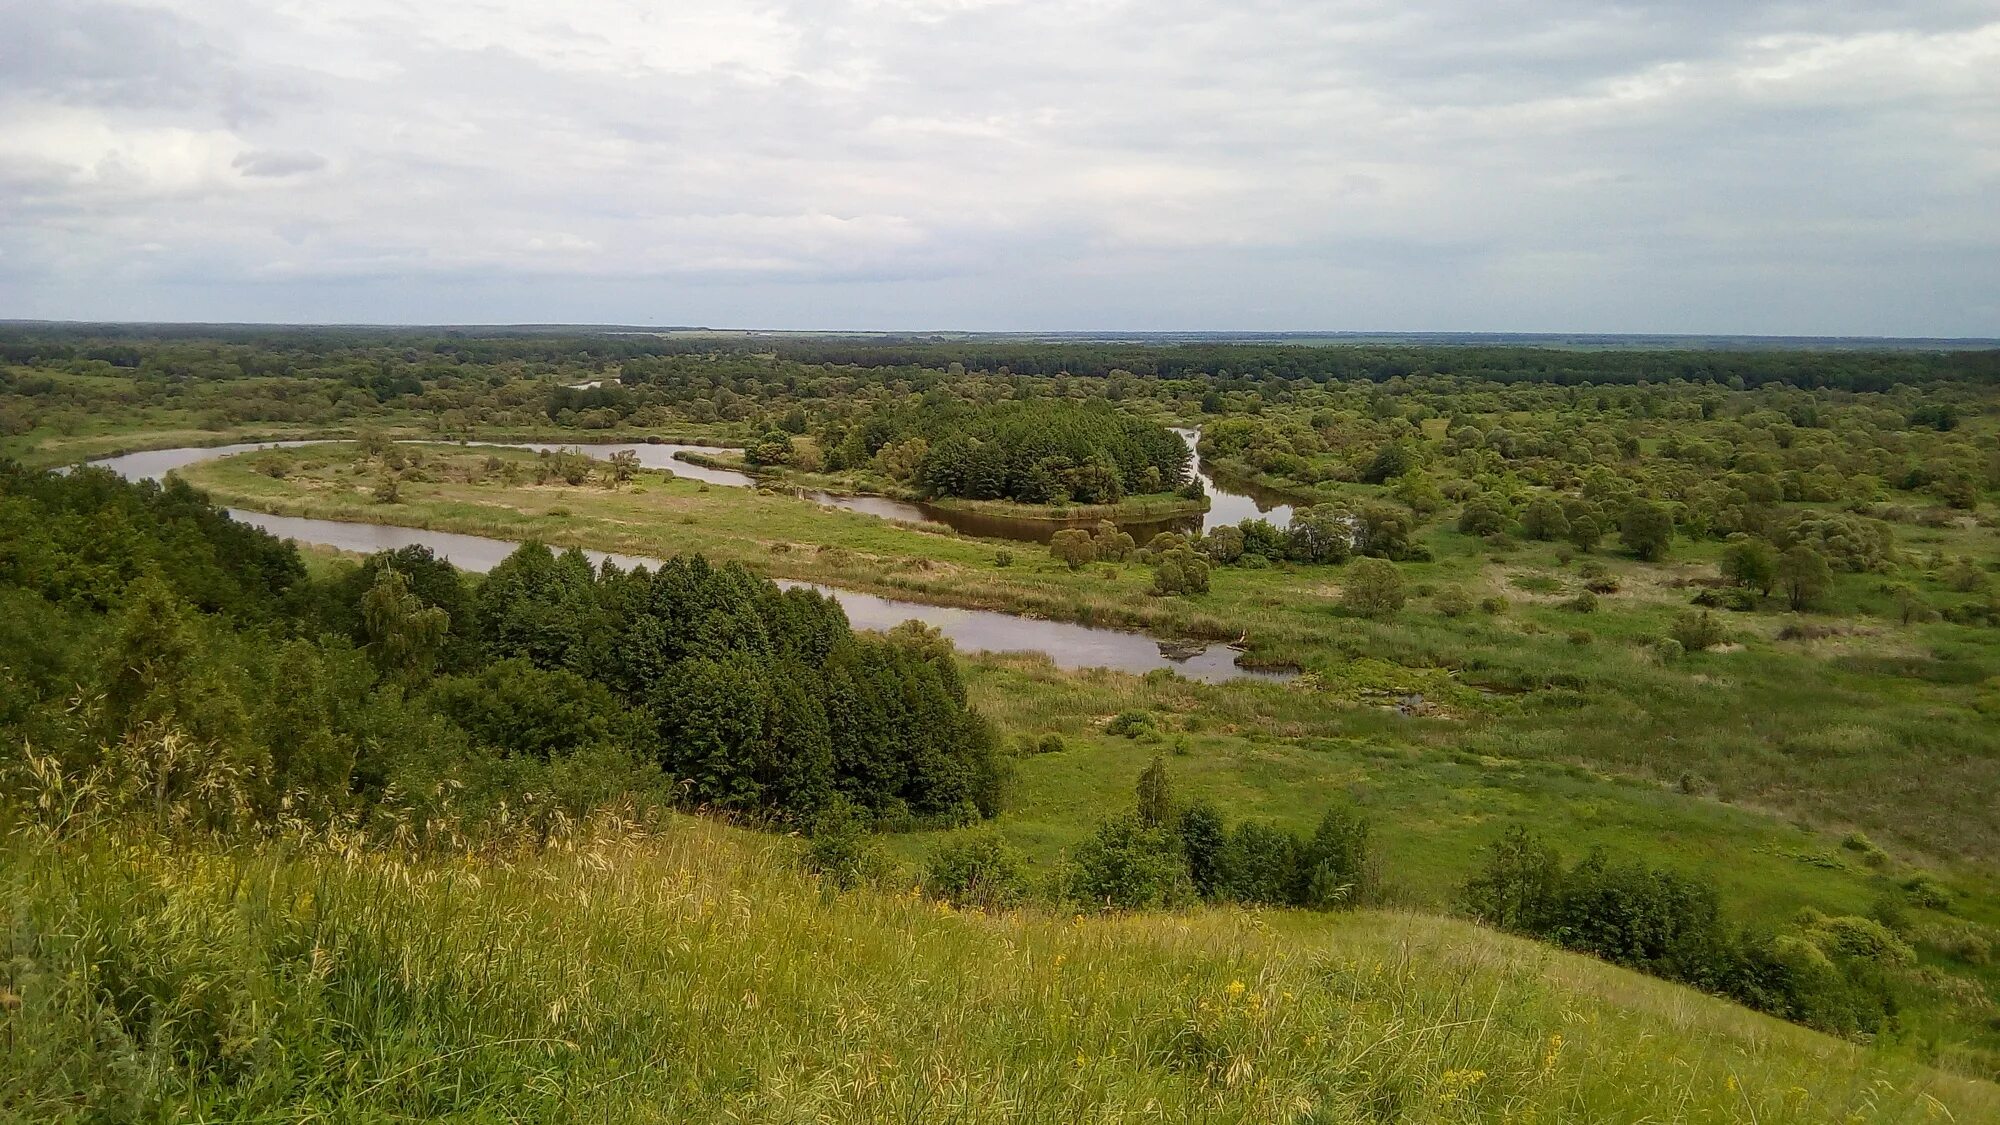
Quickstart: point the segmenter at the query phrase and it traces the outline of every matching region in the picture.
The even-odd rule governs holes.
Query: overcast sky
[[[1928,335],[2000,335],[2000,0],[1614,3],[1585,0],[1383,0],[1379,2],[884,0],[534,0],[0,0],[0,317],[406,323],[560,321],[792,328],[1473,330]]]

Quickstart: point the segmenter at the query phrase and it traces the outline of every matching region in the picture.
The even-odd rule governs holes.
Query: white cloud
[[[149,7],[0,3],[0,315],[477,321],[570,319],[787,326],[1478,328],[1988,334],[1999,297],[2000,23],[1982,3],[1480,4],[1473,0],[1289,2],[880,0],[515,2],[165,0]]]

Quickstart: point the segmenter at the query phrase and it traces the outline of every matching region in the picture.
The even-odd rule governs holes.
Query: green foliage
[[[1431,598],[1432,608],[1442,616],[1449,618],[1463,617],[1473,611],[1474,604],[1469,594],[1462,588],[1454,586],[1438,590]]]
[[[1344,577],[1341,605],[1349,612],[1363,617],[1382,618],[1390,616],[1402,609],[1407,597],[1402,577],[1394,564],[1382,559],[1364,558],[1351,563]]]
[[[408,581],[392,566],[379,571],[374,585],[361,599],[361,616],[371,655],[385,674],[406,682],[421,682],[429,677],[445,644],[450,622],[447,612],[435,606],[427,606],[410,591]]]
[[[1068,896],[1079,903],[1103,909],[1130,910],[1172,908],[1192,901],[1193,889],[1177,837],[1166,829],[1143,826],[1135,816],[1124,816],[1101,821],[1095,833],[1075,848],[1071,855],[1066,883]]]
[[[1626,549],[1639,559],[1650,562],[1665,558],[1673,533],[1673,516],[1663,504],[1642,500],[1634,500],[1625,507],[1619,522],[1619,537]]]
[[[1150,829],[1164,829],[1171,825],[1175,817],[1175,808],[1171,781],[1163,755],[1156,753],[1137,781],[1135,815],[1141,826]]]
[[[1727,638],[1722,624],[1710,611],[1703,609],[1698,612],[1684,611],[1677,615],[1671,628],[1671,637],[1680,644],[1685,652],[1699,652],[1722,644]]]
[[[1723,577],[1734,584],[1768,597],[1778,583],[1780,558],[1777,550],[1767,542],[1754,538],[1744,537],[1732,541],[1724,548],[1719,568]]]
[[[1204,594],[1210,590],[1210,568],[1206,559],[1189,548],[1178,547],[1158,555],[1151,588],[1156,595],[1165,596]]]
[[[1486,864],[1465,884],[1460,901],[1472,915],[1490,924],[1543,938],[1614,963],[1725,995],[1749,1006],[1840,1034],[1873,1034],[1891,1026],[1898,1006],[1890,970],[1913,963],[1914,952],[1877,922],[1863,918],[1808,915],[1798,927],[1777,935],[1731,929],[1723,922],[1714,887],[1702,880],[1637,863],[1615,864],[1598,851],[1566,868],[1553,848],[1517,826],[1490,848]]]
[[[1346,561],[1352,552],[1354,537],[1350,513],[1332,504],[1298,508],[1294,511],[1292,521],[1285,534],[1284,557],[1296,562],[1324,565],[1335,565]]]
[[[828,885],[836,889],[849,890],[883,877],[889,870],[889,860],[872,831],[872,823],[864,810],[841,797],[835,797],[826,803],[813,817],[807,842],[801,861],[806,870],[821,877]]]
[[[1050,553],[1053,558],[1065,564],[1071,571],[1075,571],[1098,559],[1097,543],[1089,533],[1082,529],[1065,529],[1056,532],[1050,540]]]
[[[1143,711],[1127,711],[1119,714],[1107,721],[1105,728],[1107,734],[1129,738],[1137,738],[1144,735],[1157,733],[1157,726],[1154,718],[1150,713]]]
[[[1033,401],[941,410],[886,409],[849,428],[830,461],[834,467],[860,464],[894,442],[920,438],[927,444],[915,476],[927,495],[973,499],[1005,499],[1034,504],[1106,504],[1119,502],[1126,493],[1161,493],[1182,487],[1191,457],[1182,439],[1161,427],[1116,411],[1108,403],[1064,404]]]
[[[1776,580],[1785,593],[1788,605],[1796,612],[1811,609],[1823,603],[1833,586],[1833,573],[1824,555],[1802,541],[1785,550],[1778,563]]]
[[[923,879],[927,891],[956,905],[993,909],[1004,909],[1019,904],[1028,892],[1024,861],[1018,852],[991,830],[951,838],[934,849],[926,861]]]
[[[1545,541],[1567,539],[1571,532],[1570,523],[1559,501],[1552,496],[1542,495],[1532,500],[1523,511],[1521,521],[1523,534],[1532,539]]]

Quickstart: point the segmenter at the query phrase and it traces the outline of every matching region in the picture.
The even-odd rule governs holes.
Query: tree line
[[[237,522],[181,483],[126,482],[101,469],[51,475],[0,462],[0,726],[10,746],[0,785],[22,785],[35,760],[53,760],[74,776],[105,776],[105,793],[122,788],[219,825],[264,824],[284,815],[478,819],[487,815],[576,814],[623,795],[766,817],[803,818],[837,798],[890,822],[963,822],[997,811],[1003,775],[988,723],[968,704],[948,642],[913,627],[880,636],[855,634],[835,600],[808,589],[781,590],[743,568],[686,556],[631,571],[528,543],[477,582],[420,546],[381,554],[322,579],[310,578],[293,546]]]

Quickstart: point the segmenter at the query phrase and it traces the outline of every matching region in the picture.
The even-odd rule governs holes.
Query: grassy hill
[[[1518,1121],[1617,1120],[1802,1122],[1996,1119],[2000,1088],[1939,1073],[1634,974],[1452,921],[1385,911],[1329,916],[1227,909],[1109,918],[960,913],[894,887],[835,894],[793,868],[790,843],[677,816],[650,833],[628,828],[582,835],[544,850],[417,858],[334,837],[231,847],[169,847],[103,835],[67,843],[18,837],[0,849],[0,895],[10,906],[0,984],[0,1118],[62,1121],[504,1121]]]

